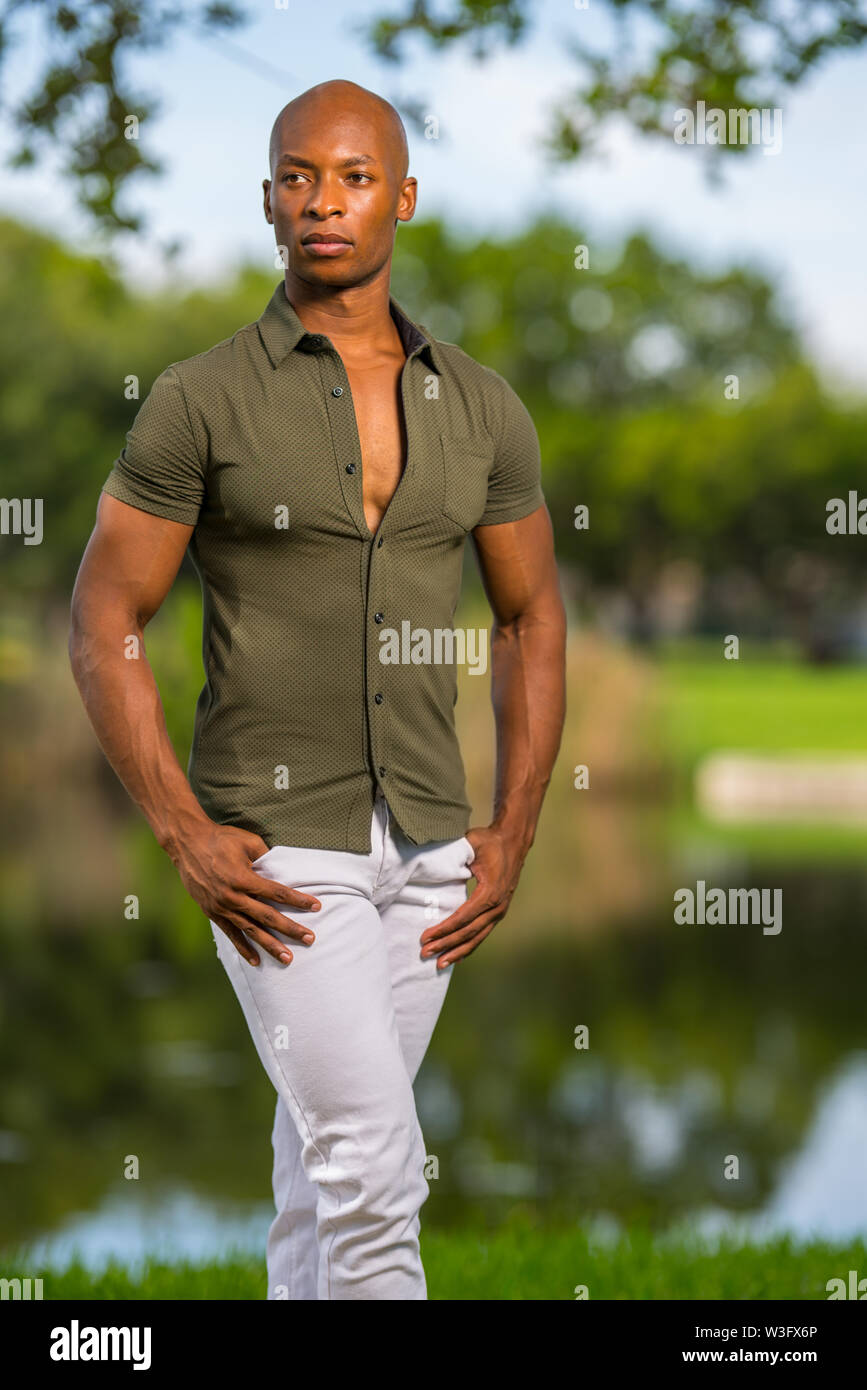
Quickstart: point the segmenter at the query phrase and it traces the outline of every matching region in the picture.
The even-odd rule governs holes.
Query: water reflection
[[[272,1214],[268,1204],[217,1204],[205,1202],[193,1192],[181,1189],[151,1201],[138,1199],[126,1192],[115,1192],[106,1198],[95,1213],[69,1218],[55,1235],[32,1244],[27,1255],[34,1268],[62,1270],[75,1258],[97,1273],[110,1261],[120,1261],[135,1274],[150,1256],[169,1261],[187,1260],[203,1263],[212,1259],[225,1258],[230,1251],[261,1254]]]
[[[709,1238],[724,1235],[760,1242],[786,1232],[798,1242],[819,1238],[847,1241],[867,1234],[867,1185],[863,1168],[867,1147],[867,1055],[855,1055],[822,1098],[802,1150],[788,1163],[770,1201],[757,1214],[739,1217],[719,1207],[688,1213],[673,1224],[672,1233],[687,1229]],[[149,1255],[168,1260],[206,1261],[225,1257],[232,1250],[260,1257],[272,1214],[270,1203],[206,1203],[192,1191],[178,1190],[156,1200],[142,1201],[123,1191],[113,1191],[93,1214],[68,1218],[58,1233],[31,1246],[32,1267],[62,1269],[75,1257],[97,1272],[110,1260],[119,1260],[135,1273]],[[624,1123],[633,1136],[636,1164],[645,1173],[673,1167],[682,1152],[683,1112],[629,1088],[624,1091]],[[488,1144],[478,1139],[461,1143],[460,1158],[466,1186],[473,1192],[525,1197],[536,1190],[536,1173],[527,1164],[496,1162]],[[679,1087],[687,1113],[701,1113],[711,1097],[716,1105],[720,1097],[712,1079],[697,1073]],[[623,1223],[611,1213],[597,1212],[586,1223],[597,1243],[615,1240],[623,1232]],[[576,1090],[562,1092],[573,1118]]]
[[[762,1217],[762,1228],[770,1230],[791,1230],[802,1236],[815,1235],[843,1241],[867,1235],[867,1053],[859,1053],[848,1060],[820,1099],[806,1139],[797,1154],[783,1165],[779,1184]]]
[[[846,1238],[867,1233],[867,1044],[861,987],[867,946],[862,928],[867,875],[860,867],[797,868],[738,860],[738,882],[782,885],[786,924],[777,938],[748,927],[675,927],[669,889],[685,881],[683,863],[656,866],[664,885],[653,912],[634,913],[580,939],[567,928],[490,941],[456,977],[416,1089],[428,1150],[440,1166],[424,1216],[427,1225],[494,1224],[517,1204],[547,1218],[614,1233],[639,1219],[664,1232],[686,1222],[705,1231],[726,1228]],[[93,1264],[114,1253],[133,1263],[149,1250],[201,1258],[235,1247],[261,1251],[269,1217],[269,1138],[273,1099],[214,954],[164,931],[132,923],[127,929],[3,936],[3,1048],[7,1063],[0,1086],[0,1210],[4,1245],[35,1241],[44,1259],[65,1259],[76,1245]],[[139,1179],[123,1181],[128,1156],[139,1159]],[[727,1156],[739,1158],[738,1181],[725,1178]],[[589,1048],[575,1049],[576,1029],[588,1028]],[[722,884],[732,865],[721,858],[713,872]]]

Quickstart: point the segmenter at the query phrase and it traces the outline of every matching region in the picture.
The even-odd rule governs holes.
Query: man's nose
[[[339,183],[326,177],[318,180],[311,187],[305,210],[311,215],[321,219],[334,215],[342,215],[344,209],[343,200],[340,194]]]

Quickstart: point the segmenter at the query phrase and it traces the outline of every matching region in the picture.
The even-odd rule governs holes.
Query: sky
[[[414,39],[400,68],[374,59],[361,31],[366,18],[400,9],[406,0],[335,0],[322,10],[290,0],[245,0],[251,22],[227,38],[181,33],[163,49],[137,55],[129,67],[137,88],[158,99],[160,112],[141,133],[166,168],[163,178],[141,180],[128,199],[148,220],[145,236],[117,243],[123,272],[142,285],[157,284],[165,271],[160,247],[177,239],[184,245],[175,271],[192,283],[214,281],[242,259],[274,269],[274,230],[265,224],[260,201],[270,127],[280,106],[308,87],[333,77],[349,78],[395,101],[405,95],[439,118],[440,139],[427,141],[408,126],[411,172],[419,181],[418,217],[441,215],[463,238],[504,235],[547,213],[573,220],[594,241],[618,240],[638,227],[651,230],[668,254],[681,254],[703,267],[755,264],[772,280],[831,389],[867,389],[867,355],[864,351],[867,287],[863,256],[867,223],[867,184],[861,126],[867,107],[867,51],[831,58],[804,86],[784,97],[780,153],[723,160],[723,187],[709,185],[700,148],[650,140],[619,124],[607,131],[599,158],[557,167],[540,150],[551,104],[571,91],[575,69],[568,46],[573,36],[604,45],[608,32],[600,4],[579,11],[566,0],[539,0],[529,40],[478,64],[465,46],[438,55]],[[0,210],[55,232],[77,248],[90,249],[93,237],[68,185],[57,176],[62,151],[32,173],[0,169]],[[45,62],[35,15],[25,15],[19,46],[4,70],[5,109],[32,81]],[[12,146],[11,127],[0,115],[0,147],[5,158]],[[411,246],[411,223],[397,233]]]

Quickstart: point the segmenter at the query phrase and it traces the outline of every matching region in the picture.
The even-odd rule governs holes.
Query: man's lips
[[[342,254],[350,249],[351,243],[333,234],[317,234],[313,233],[302,239],[302,245],[312,254],[320,256],[334,256]]]

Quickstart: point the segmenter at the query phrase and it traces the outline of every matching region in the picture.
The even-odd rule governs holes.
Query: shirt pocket
[[[489,477],[494,458],[494,442],[478,436],[466,436],[443,432],[440,437],[443,460],[444,486],[442,509],[444,514],[466,531],[470,531],[478,524],[487,504]]]

